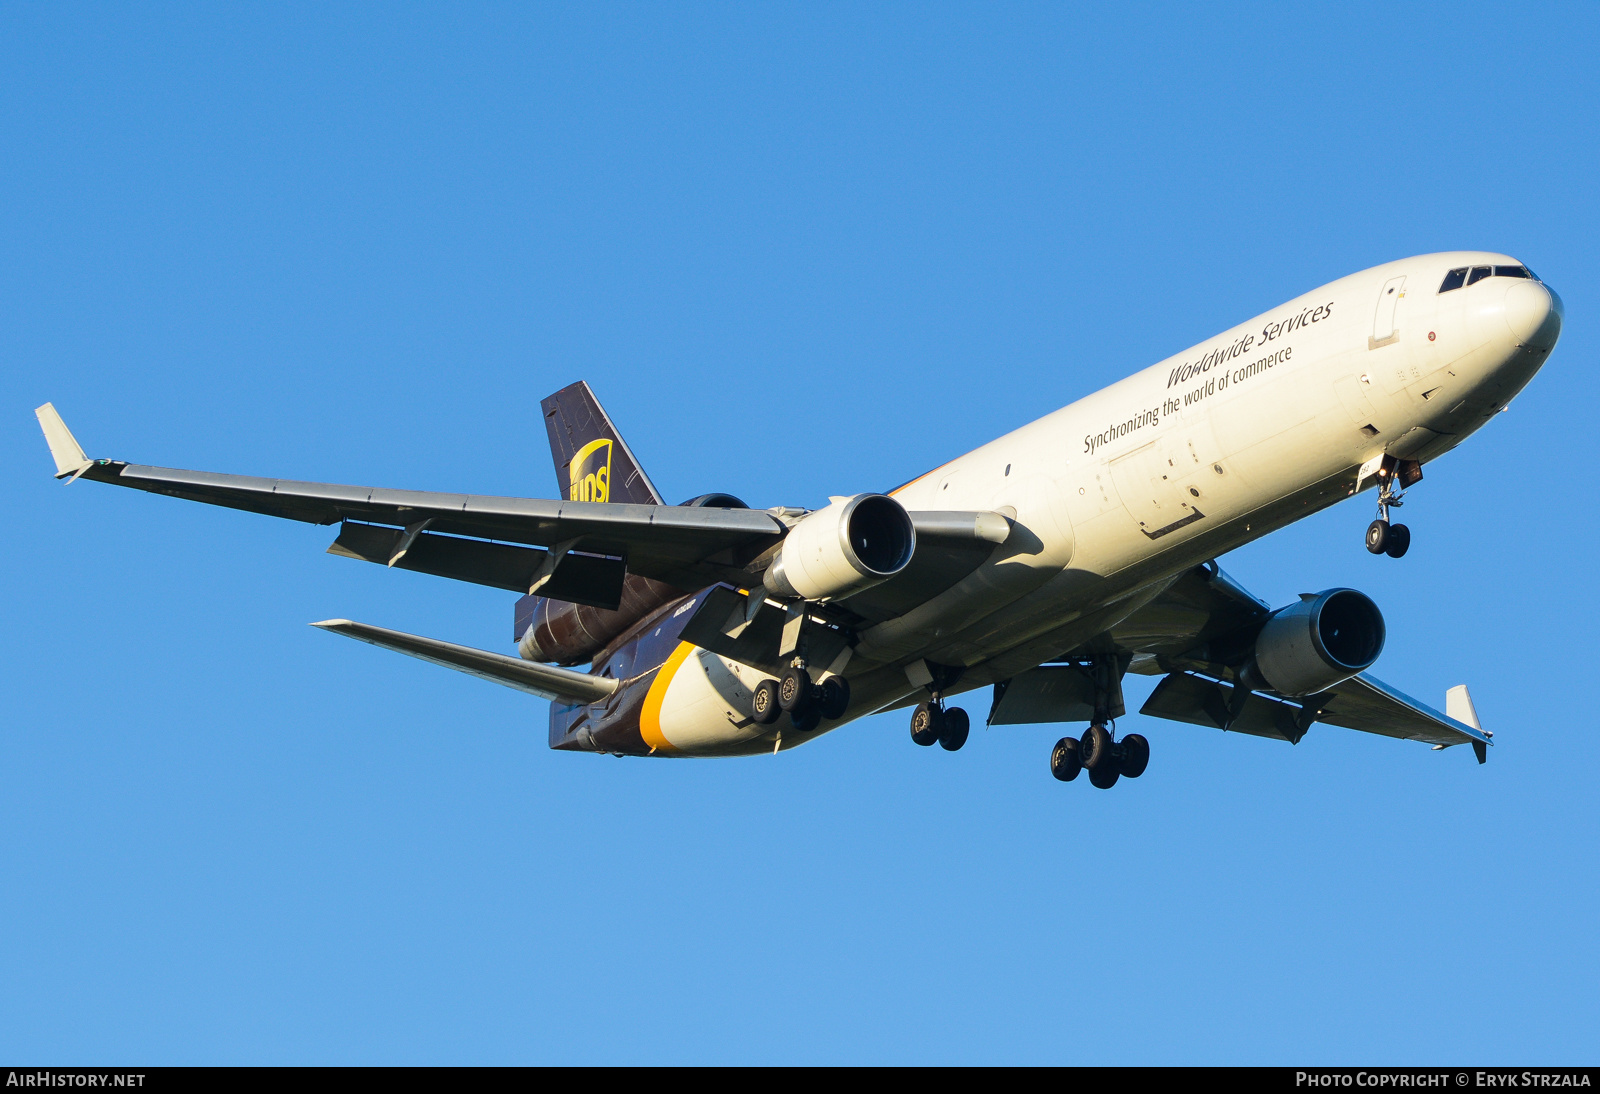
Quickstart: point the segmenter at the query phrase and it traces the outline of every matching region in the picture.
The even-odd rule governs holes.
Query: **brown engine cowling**
[[[527,660],[569,665],[586,663],[627,629],[663,605],[686,594],[684,590],[630,572],[625,578],[618,609],[610,610],[532,595],[523,597],[516,603],[514,629],[520,655]],[[689,500],[682,505],[723,508],[748,508],[742,501],[728,494],[712,493]]]
[[[611,610],[535,596],[525,596],[517,602],[515,620],[519,654],[527,660],[568,665],[585,663],[629,627],[662,605],[685,594],[681,591],[664,583],[633,574],[625,576],[619,608]]]

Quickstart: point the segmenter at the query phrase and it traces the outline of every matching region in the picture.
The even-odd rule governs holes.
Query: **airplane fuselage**
[[[1440,291],[1449,270],[1521,266],[1507,255],[1457,251],[1391,262],[1324,285],[945,464],[891,493],[907,510],[996,510],[1012,520],[1012,534],[984,564],[947,590],[902,615],[861,627],[843,672],[853,697],[846,715],[810,732],[752,722],[748,702],[763,673],[677,639],[705,592],[670,602],[624,634],[595,660],[594,671],[626,682],[604,705],[551,705],[551,747],[656,755],[738,755],[790,748],[862,715],[914,701],[923,691],[907,668],[921,662],[960,670],[950,694],[1006,680],[1088,641],[1130,615],[1188,569],[1376,484],[1357,471],[1381,455],[1425,464],[1492,420],[1543,365],[1560,330],[1560,300],[1538,280],[1508,273]]]

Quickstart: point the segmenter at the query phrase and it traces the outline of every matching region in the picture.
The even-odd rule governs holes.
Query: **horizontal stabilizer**
[[[57,469],[55,477],[62,478],[70,476],[75,478],[92,464],[52,404],[48,402],[36,409],[36,414]]]
[[[604,700],[620,686],[616,680],[522,660],[518,658],[342,619],[312,623],[316,627],[411,656],[544,698],[572,703],[591,703]]]

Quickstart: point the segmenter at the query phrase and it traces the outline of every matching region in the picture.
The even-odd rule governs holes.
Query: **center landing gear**
[[[1065,736],[1057,742],[1051,753],[1050,767],[1053,777],[1064,782],[1073,781],[1082,770],[1088,769],[1090,783],[1099,789],[1109,789],[1123,776],[1136,778],[1143,774],[1149,762],[1149,743],[1141,734],[1130,734],[1117,742],[1108,726],[1113,725],[1112,714],[1121,712],[1120,677],[1123,668],[1113,656],[1096,656],[1088,667],[1092,673],[1094,689],[1093,721],[1080,739]]]
[[[930,746],[936,742],[947,751],[958,751],[966,742],[970,729],[970,720],[966,711],[958,707],[945,708],[941,700],[934,698],[919,704],[913,711],[910,728],[912,741],[919,746]]]
[[[1143,774],[1149,762],[1149,743],[1141,734],[1130,734],[1117,742],[1105,726],[1096,724],[1089,727],[1081,740],[1070,737],[1063,737],[1053,748],[1050,764],[1052,776],[1061,781],[1070,783],[1083,770],[1088,769],[1090,783],[1099,789],[1110,789],[1120,777],[1137,778]]]
[[[1376,519],[1370,523],[1366,531],[1365,542],[1367,550],[1374,555],[1384,554],[1397,559],[1405,555],[1410,546],[1411,536],[1409,528],[1403,524],[1390,524],[1389,509],[1403,506],[1404,489],[1422,478],[1420,463],[1408,460],[1402,461],[1386,457],[1376,472],[1379,482]]]

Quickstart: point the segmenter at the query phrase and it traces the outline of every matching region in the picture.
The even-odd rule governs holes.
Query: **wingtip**
[[[73,481],[93,464],[88,458],[52,404],[48,402],[35,409],[35,414],[43,432],[57,469],[55,475],[57,479],[70,477]]]
[[[310,623],[311,626],[323,629],[333,629],[338,627],[351,625],[354,622],[348,619],[338,618],[314,622]]]

